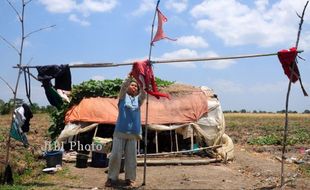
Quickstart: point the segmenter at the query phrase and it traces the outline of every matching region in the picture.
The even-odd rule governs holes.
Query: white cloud
[[[172,42],[177,44],[179,45],[188,47],[193,48],[204,48],[208,47],[208,43],[204,40],[205,39],[199,36],[195,36],[191,35],[193,36],[182,36],[177,38],[177,40],[178,41]]]
[[[221,60],[217,61],[209,61],[205,63],[203,67],[206,68],[221,70],[219,69],[225,69],[231,66],[231,65],[235,63],[235,61],[231,60]],[[206,57],[213,58],[219,57],[219,55],[217,53],[210,51],[206,53]]]
[[[214,89],[217,89],[215,90],[224,94],[227,93],[235,93],[239,94],[244,92],[244,88],[241,84],[228,80],[223,79],[212,82]]]
[[[169,10],[173,10],[177,12],[178,13],[180,13],[186,10],[188,5],[187,6],[188,0],[168,0],[165,4],[166,8]]]
[[[302,34],[301,35],[301,40],[299,45],[299,49],[303,50],[308,51],[310,50],[310,31],[307,31]],[[301,58],[303,55],[304,54],[301,54]]]
[[[257,93],[261,94],[264,93],[266,94],[278,92],[282,92],[285,90],[282,90],[287,88],[287,82],[282,81],[282,82],[271,83],[267,84],[265,83],[261,83],[253,84],[248,90],[253,93]]]
[[[74,8],[75,10],[77,5],[75,0],[39,0],[40,3],[44,5],[49,12],[56,13],[68,13],[74,10]]]
[[[267,5],[269,4],[269,0],[256,0],[255,3],[256,6],[259,11],[264,11],[265,10]]]
[[[196,58],[198,57],[198,53],[194,50],[186,49],[181,49],[176,51],[165,53],[161,56],[161,59],[167,60],[170,59],[174,59],[191,58]],[[177,67],[186,68],[194,68],[197,66],[192,62],[180,62],[178,63],[170,63],[170,65],[173,65]]]
[[[78,6],[78,10],[84,13],[84,14],[88,14],[90,12],[104,12],[111,11],[117,4],[117,0],[85,0],[80,4]]]
[[[81,1],[77,0],[39,0],[40,3],[43,4],[48,11],[54,13],[70,13],[69,18],[72,21],[80,24],[83,26],[87,26],[91,23],[85,20],[91,13],[98,12],[106,12],[110,11],[115,8],[117,4],[117,0],[85,0]],[[83,19],[79,19],[77,15],[80,14],[85,18]]]
[[[78,18],[78,16],[74,14],[71,14],[68,19],[71,21],[78,23],[83,26],[89,26],[90,24],[88,21]]]
[[[147,12],[152,10],[153,11],[154,11],[154,7],[156,7],[155,1],[151,0],[142,0],[142,1],[138,9],[133,12],[132,11],[132,15],[137,16],[142,15]]]
[[[167,60],[182,59],[186,59],[205,58],[211,58],[220,57],[214,52],[210,51],[206,53],[200,53],[194,50],[188,49],[181,49],[176,51],[165,53],[157,60]],[[198,63],[202,63],[202,64],[204,68],[215,69],[219,70],[220,69],[225,69],[231,66],[231,65],[236,62],[232,60],[221,60],[217,61],[204,61],[206,62],[201,61]],[[168,63],[171,65],[181,68],[196,68],[196,63],[194,62],[176,62],[174,63]]]
[[[105,80],[105,77],[101,75],[94,75],[96,76],[92,76],[91,79],[94,80]]]
[[[255,6],[251,7],[236,0],[205,0],[200,4],[195,6],[191,11],[192,16],[197,19],[196,28],[203,32],[210,31],[212,32],[225,42],[226,45],[232,45],[230,46],[238,45],[255,44],[264,47],[295,42],[296,35],[291,34],[296,34],[297,26],[299,19],[294,11],[301,12],[305,4],[306,0],[293,1],[287,0],[278,1],[272,5],[266,0],[259,0],[255,1]]]

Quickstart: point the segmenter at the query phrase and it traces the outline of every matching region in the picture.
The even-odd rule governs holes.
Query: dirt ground
[[[181,165],[148,166],[146,172],[146,184],[142,187],[143,177],[143,166],[138,166],[137,173],[136,189],[279,189],[280,179],[281,163],[276,157],[281,155],[280,152],[281,148],[274,146],[258,146],[248,145],[240,140],[235,145],[235,157],[234,161],[227,163],[218,162],[205,165],[193,165],[189,166]],[[63,163],[62,170],[52,174],[46,174],[42,172],[46,161],[42,159],[35,159],[29,163],[41,162],[41,164],[36,165],[29,178],[25,177],[19,183],[22,189],[92,189],[130,189],[124,185],[124,172],[120,176],[120,181],[112,188],[105,188],[104,185],[107,176],[106,172],[108,168],[99,168],[89,167],[82,169],[75,167],[75,163]],[[285,163],[285,178],[288,182],[285,189],[310,189],[310,183],[309,176],[301,175],[298,165],[293,163]],[[47,127],[45,122],[48,121],[47,116],[41,114],[40,117],[36,117],[34,122],[39,124],[33,126],[32,132],[29,136],[29,141],[38,145],[48,139],[46,133]],[[289,149],[289,156],[300,156],[298,148]],[[19,153],[14,146],[21,147],[14,141],[13,146],[12,157],[17,158]],[[1,152],[3,153],[5,149],[4,140],[1,144]],[[195,157],[185,158],[182,159],[209,159],[207,158]],[[5,120],[5,122],[2,121],[1,126],[6,126],[9,121]],[[239,135],[245,136],[240,131]],[[15,164],[13,169],[18,168]],[[22,159],[16,162],[21,163]],[[234,137],[237,135],[230,135]]]
[[[276,159],[274,154],[266,153],[260,153],[254,152],[245,147],[236,146],[235,151],[235,160],[227,164],[221,163],[213,163],[205,165],[196,165],[190,166],[178,165],[174,166],[170,165],[162,166],[148,166],[146,170],[146,184],[142,187],[144,166],[138,166],[137,174],[136,189],[278,189],[280,182],[280,162]],[[125,189],[130,189],[124,185],[124,173],[120,174],[120,179],[114,188],[105,188],[104,183],[107,176],[106,172],[108,168],[96,168],[92,167],[82,168],[76,168],[74,163],[64,163],[62,174],[49,174],[43,182],[38,181],[34,183],[37,187],[36,189]],[[285,189],[310,189],[310,182],[309,178],[303,178],[297,174],[297,168],[295,164],[285,164],[285,172],[286,180],[290,180]]]

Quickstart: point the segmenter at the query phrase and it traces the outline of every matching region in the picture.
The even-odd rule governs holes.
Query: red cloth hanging
[[[145,60],[141,61],[138,61],[134,62],[133,67],[131,73],[140,85],[141,87],[145,88],[145,91],[149,94],[154,96],[159,99],[160,97],[164,97],[169,98],[169,96],[168,94],[160,93],[157,88],[157,83],[156,85],[155,79],[151,65],[149,60]],[[142,76],[142,77],[144,81],[141,80],[140,76]],[[149,89],[150,84],[152,87],[152,89]]]
[[[167,18],[163,15],[159,9],[157,9],[158,20],[158,24],[157,31],[151,43],[153,46],[153,43],[160,40],[165,38],[171,40],[176,41],[176,39],[172,39],[166,36],[163,30],[163,23],[167,22]]]
[[[291,81],[294,83],[299,80],[300,76],[299,70],[297,65],[295,61],[296,61],[297,51],[296,47],[293,47],[288,50],[285,49],[278,52],[278,57],[280,62],[281,62],[284,72],[287,76],[290,79],[293,64],[295,64],[293,72],[292,80]]]
[[[294,83],[299,80],[301,88],[303,92],[304,96],[308,96],[308,95],[304,87],[303,86],[298,67],[297,62],[296,64],[297,49],[296,47],[293,47],[288,50],[282,50],[278,52],[278,57],[280,62],[281,62],[284,72],[291,81],[292,82]],[[294,64],[294,68],[292,71],[293,66]],[[291,80],[291,76],[292,74],[292,78]]]

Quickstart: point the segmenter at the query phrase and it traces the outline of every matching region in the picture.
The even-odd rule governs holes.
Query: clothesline
[[[260,57],[273,56],[278,55],[278,52],[274,53],[257,54],[239,55],[235,56],[217,57],[209,57],[195,58],[177,59],[157,60],[152,60],[152,63],[155,64],[171,63],[186,62],[190,62],[209,61],[228,60],[231,59],[238,59],[251,58]],[[133,62],[116,63],[110,62],[106,62],[108,63],[81,63],[69,64],[70,69],[71,68],[86,68],[105,67],[112,67],[125,66],[132,65],[135,63]],[[35,68],[39,66],[32,66],[26,65],[24,66],[15,66],[12,68],[17,68],[21,67],[26,68]],[[299,50],[296,52],[300,53],[304,51],[303,50]]]

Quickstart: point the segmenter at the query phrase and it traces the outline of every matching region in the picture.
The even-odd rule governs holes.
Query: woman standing
[[[117,120],[113,136],[113,142],[112,151],[109,159],[109,163],[108,178],[105,184],[106,188],[112,186],[114,182],[118,180],[122,157],[124,154],[125,160],[125,180],[127,186],[133,186],[136,178],[136,171],[137,163],[136,159],[137,149],[136,150],[137,140],[142,139],[141,119],[140,108],[145,98],[145,91],[141,89],[135,79],[130,74],[123,83],[119,94],[119,98],[118,107],[119,111]]]

